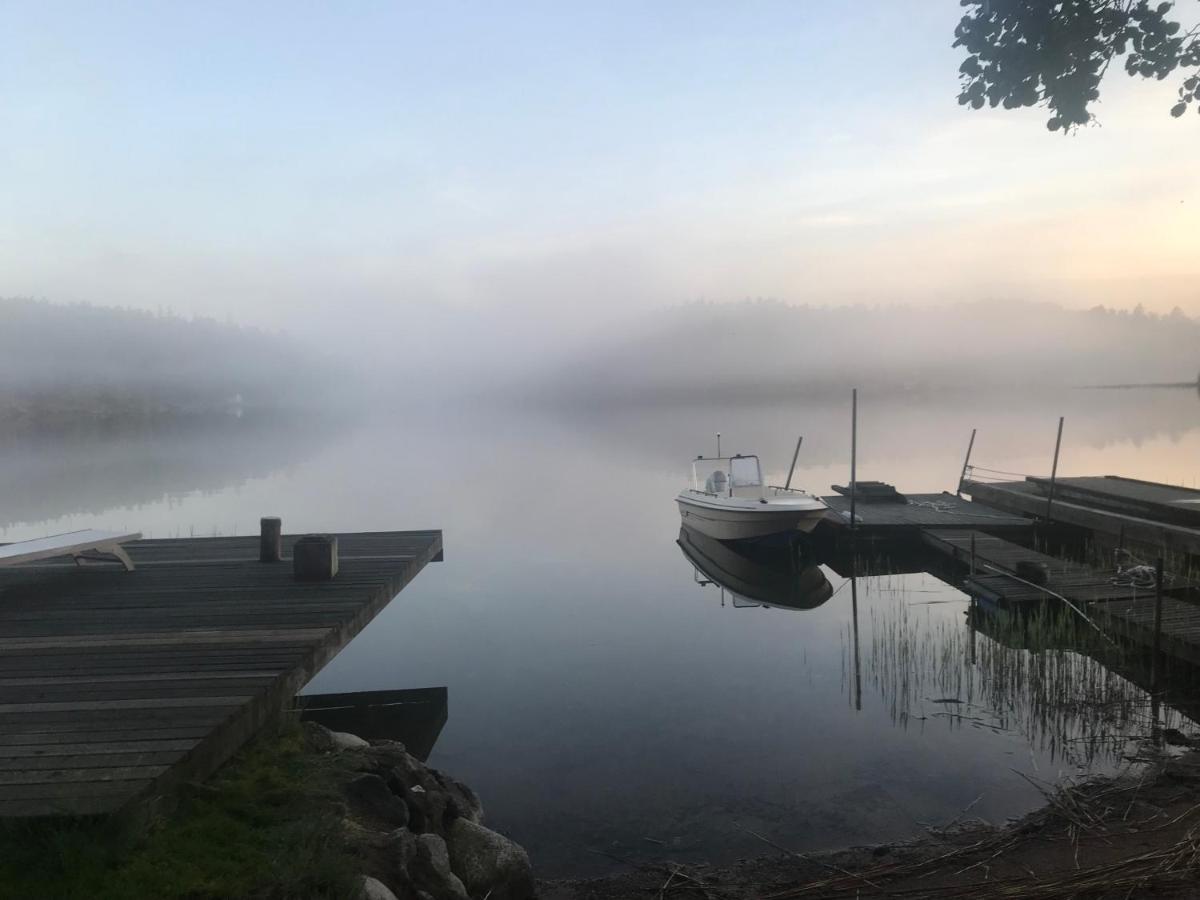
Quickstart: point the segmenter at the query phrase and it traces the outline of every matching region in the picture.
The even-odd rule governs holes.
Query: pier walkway
[[[116,811],[183,781],[204,778],[231,756],[264,722],[290,705],[296,693],[430,562],[441,558],[442,538],[439,531],[338,534],[340,570],[331,581],[295,581],[289,556],[296,537],[284,536],[282,563],[259,563],[259,537],[135,541],[125,545],[137,568],[129,573],[116,566],[77,567],[69,561],[54,561],[0,570],[0,817],[101,814]]]
[[[1084,528],[1116,538],[1118,543],[1130,541],[1170,551],[1200,554],[1200,491],[1187,488],[1111,476],[1058,478],[1054,484],[1054,494],[1051,502],[1049,478],[1029,477],[1021,481],[992,482],[975,480],[971,471],[960,487],[974,500],[982,502],[1007,514],[1033,516]]]
[[[1056,558],[981,532],[930,529],[922,532],[922,540],[930,547],[969,567],[974,546],[975,572],[968,577],[963,590],[997,605],[1010,608],[1038,602],[1056,602],[1049,592],[1067,600],[1096,624],[1146,646],[1154,647],[1156,592],[1154,588],[1115,583],[1110,572]],[[1160,645],[1164,652],[1192,663],[1200,663],[1200,605],[1173,595],[1194,591],[1197,584],[1177,576],[1163,587]],[[1047,580],[1040,586],[1017,576],[1018,563],[1030,563],[1043,567]]]

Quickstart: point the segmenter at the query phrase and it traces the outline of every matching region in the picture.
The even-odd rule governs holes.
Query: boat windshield
[[[711,494],[734,496],[760,496],[762,488],[762,476],[758,456],[742,456],[698,458],[693,461],[693,489]]]

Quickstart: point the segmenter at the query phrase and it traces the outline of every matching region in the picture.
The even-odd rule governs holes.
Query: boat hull
[[[714,504],[695,500],[682,495],[677,500],[683,525],[710,537],[724,541],[745,540],[786,533],[811,533],[825,516],[825,507],[785,507],[773,508],[765,504],[759,508],[722,508]]]

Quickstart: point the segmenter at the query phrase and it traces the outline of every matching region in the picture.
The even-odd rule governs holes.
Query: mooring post
[[[260,562],[267,563],[279,562],[282,557],[281,530],[281,519],[277,517],[263,517],[260,521]]]
[[[1164,564],[1162,556],[1156,559],[1155,574],[1155,596],[1151,683],[1153,692],[1157,692],[1159,687],[1159,677],[1161,642],[1163,591],[1163,572]]]
[[[797,442],[788,476],[785,485],[785,490],[789,490],[795,467],[801,447],[803,439],[803,435],[800,436]]]
[[[298,539],[293,548],[293,568],[294,576],[297,580],[318,581],[329,580],[335,577],[338,571],[338,539],[336,535],[320,534],[309,534]]]
[[[971,434],[958,485],[955,495],[961,497],[962,485],[969,467],[969,461],[971,457],[974,442],[976,435],[976,429],[973,428]]]
[[[1063,429],[1064,417],[1060,416],[1058,427],[1054,454],[1046,510],[1046,519],[1048,523],[1051,518],[1051,512],[1054,494],[1061,442]]]
[[[851,529],[855,531],[857,527],[856,512],[856,451],[857,429],[857,391],[855,387],[852,391],[852,423],[851,446],[850,509]]]

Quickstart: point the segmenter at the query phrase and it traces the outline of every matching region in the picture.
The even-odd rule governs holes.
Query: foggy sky
[[[1200,119],[1168,117],[1177,87],[1109,75],[1097,126],[1065,139],[1044,130],[1045,110],[969,113],[955,103],[960,52],[949,47],[960,7],[956,0],[863,3],[722,3],[190,4],[3,3],[0,88],[0,294],[171,309],[314,335],[358,336],[385,353],[390,331],[412,331],[430,306],[478,308],[497,321],[549,320],[582,330],[644,309],[694,300],[772,296],[799,303],[943,303],[1011,297],[1085,306],[1102,303],[1200,314],[1200,211],[1195,151]]]

